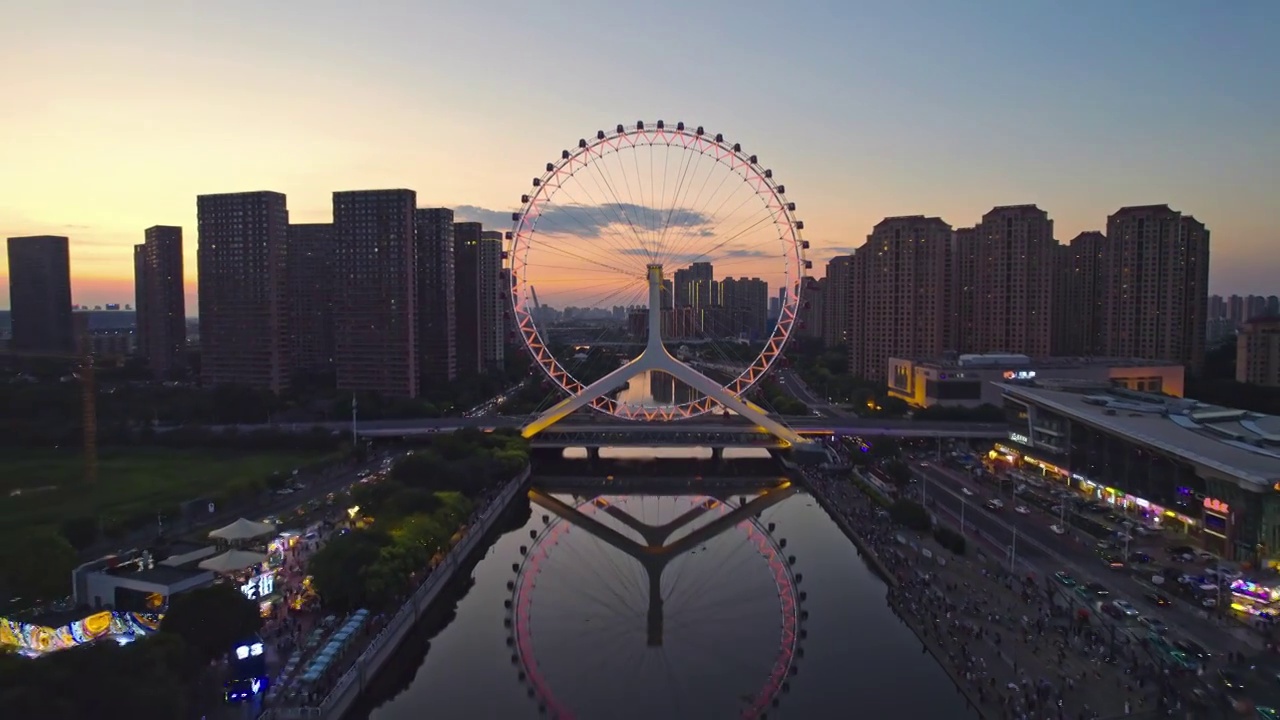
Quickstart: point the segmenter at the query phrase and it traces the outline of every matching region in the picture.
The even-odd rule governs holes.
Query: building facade
[[[338,389],[356,392],[371,392],[390,397],[413,398],[419,393],[417,292],[415,225],[416,192],[405,189],[333,192],[334,280],[333,288],[334,368]]]
[[[481,273],[481,246],[482,224],[477,222],[460,222],[453,225],[453,239],[455,251],[455,286],[454,304],[456,316],[456,365],[459,376],[472,376],[483,372],[481,345],[485,330],[482,326],[482,308],[486,298],[482,297],[480,277]]]
[[[335,267],[337,243],[333,224],[329,223],[290,224],[288,266],[289,304],[291,357],[295,371],[306,373],[326,372],[333,369],[335,346],[335,328],[334,311],[336,274]]]
[[[974,230],[975,250],[977,254],[973,295],[973,346],[964,348],[965,352],[1019,353],[1037,357],[1051,356],[1053,279],[1057,243],[1053,234],[1053,223],[1045,212],[1034,205],[998,206],[985,214]]]
[[[1237,352],[1235,380],[1239,382],[1274,387],[1280,386],[1280,317],[1270,316],[1262,316],[1245,323],[1237,338]]]
[[[418,355],[423,394],[458,377],[456,297],[456,253],[453,210],[446,208],[417,209],[415,216],[417,252],[418,296]]]
[[[1100,290],[1101,265],[1107,239],[1101,232],[1082,232],[1067,245],[1059,246],[1056,252],[1057,263],[1054,269],[1052,353],[1056,356],[1094,357],[1103,355],[1100,329],[1102,309],[1102,298]]]
[[[865,378],[884,378],[889,357],[940,356],[946,348],[951,318],[949,305],[950,291],[947,281],[952,238],[951,227],[939,218],[919,216],[889,217],[876,225],[864,246],[858,249],[850,265],[851,287],[850,325],[861,328],[850,343],[850,368],[852,374]]]
[[[505,327],[509,300],[505,290],[503,277],[503,234],[499,231],[483,231],[480,238],[479,257],[479,276],[478,280],[481,302],[481,321],[480,354],[482,365],[486,371],[499,371],[505,366]]]
[[[1107,237],[1100,276],[1102,303],[1100,330],[1104,353],[1109,356],[1142,357],[1181,362],[1197,373],[1203,365],[1207,333],[1209,242],[1209,232],[1202,223],[1165,205],[1124,207],[1108,218]]]
[[[1038,381],[1004,385],[1004,405],[1010,426],[1009,442],[998,444],[991,454],[1013,463],[1035,466],[1048,478],[1088,494],[1097,502],[1120,509],[1149,524],[1200,538],[1208,549],[1228,560],[1254,563],[1254,567],[1273,565],[1280,552],[1280,461],[1276,438],[1280,433],[1280,418],[1179,399],[1118,389],[1097,382]]]
[[[198,273],[201,362],[201,382],[207,386],[234,384],[280,392],[289,385],[289,369],[287,281],[288,217],[286,197],[279,192],[261,191],[198,196],[197,201],[198,229],[197,269]]]
[[[852,255],[844,255],[831,258],[826,267],[824,295],[830,297],[832,301],[823,303],[821,336],[826,347],[846,346],[850,332],[849,303],[844,299],[850,291]]]
[[[7,244],[10,290],[11,328],[10,349],[17,352],[58,354],[65,355],[77,352],[77,340],[73,334],[68,238],[60,236],[9,237]]]
[[[886,380],[890,395],[900,398],[915,407],[977,407],[985,404],[998,406],[1002,403],[1003,383],[1022,380],[1085,380],[1143,392],[1163,393],[1180,398],[1184,392],[1185,375],[1183,366],[1175,363],[1158,363],[1140,360],[1074,357],[1060,357],[1037,359],[1015,354],[986,354],[982,355],[961,355],[949,360],[890,358]]]
[[[150,370],[158,378],[168,377],[185,365],[186,329],[182,228],[173,226],[155,226],[145,230],[143,244],[135,247],[135,281],[137,314],[137,347],[139,354],[146,358]]]

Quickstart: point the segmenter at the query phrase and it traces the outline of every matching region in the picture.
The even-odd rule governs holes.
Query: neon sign
[[[239,588],[243,595],[250,600],[258,599],[270,595],[274,590],[274,573],[264,573],[264,574],[251,578]]]
[[[1003,378],[1009,380],[1026,380],[1033,379],[1037,376],[1035,371],[1016,371],[1011,370],[1003,372]]]
[[[1029,437],[1018,433],[1010,432],[1008,437],[1011,441],[1025,445],[1030,445],[1031,441]]]
[[[238,660],[245,660],[251,657],[261,656],[264,651],[264,645],[260,642],[256,642],[250,645],[242,645],[237,647],[235,652]]]
[[[1226,516],[1230,511],[1230,507],[1228,504],[1216,499],[1206,497],[1204,500],[1204,508],[1208,511]]]

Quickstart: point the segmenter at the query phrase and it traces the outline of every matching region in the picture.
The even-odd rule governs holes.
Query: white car
[[[1032,512],[1024,505],[1019,505],[1015,507],[1015,512],[1021,515],[1028,515]]]
[[[964,496],[969,497],[973,497],[974,495],[973,491],[966,487],[961,487],[961,491]]]
[[[1060,524],[1053,524],[1050,528],[1055,534],[1062,535],[1066,534],[1066,529]]]
[[[1112,603],[1127,616],[1130,617],[1137,617],[1140,613],[1130,602],[1123,600],[1117,600]]]

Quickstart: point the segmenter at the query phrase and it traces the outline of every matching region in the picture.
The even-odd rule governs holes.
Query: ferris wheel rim
[[[651,127],[643,122],[618,126],[611,132],[600,130],[590,139],[580,139],[574,150],[563,150],[558,161],[546,164],[545,172],[533,181],[533,191],[521,198],[521,210],[512,214],[511,249],[506,253],[511,308],[520,338],[545,377],[570,397],[585,390],[586,384],[578,380],[550,350],[530,307],[529,283],[525,279],[528,252],[544,205],[550,205],[549,187],[557,189],[577,171],[606,156],[642,146],[662,146],[706,154],[737,175],[763,199],[783,248],[785,295],[780,298],[778,318],[760,354],[740,373],[722,387],[738,398],[760,383],[777,365],[796,328],[808,262],[805,256],[807,245],[802,236],[803,223],[794,216],[795,205],[785,197],[784,186],[773,180],[772,171],[759,163],[757,157],[743,152],[739,144],[726,141],[723,136],[677,123],[673,128],[660,121]],[[592,401],[589,407],[621,419],[670,421],[695,417],[715,410],[719,403],[706,396],[688,402],[652,407],[621,402],[608,395]],[[794,263],[794,276],[784,271]]]
[[[743,717],[755,717],[766,709],[778,694],[795,666],[801,633],[800,594],[796,577],[782,547],[757,517],[751,517],[734,527],[745,533],[757,553],[769,563],[772,580],[777,590],[782,623],[779,652],[773,660],[770,672],[764,683],[752,698],[750,707],[743,711]],[[544,526],[522,557],[518,568],[510,602],[514,658],[530,683],[537,701],[546,706],[552,716],[562,720],[572,720],[574,714],[561,703],[543,674],[534,652],[529,620],[533,589],[541,572],[540,561],[546,558],[559,539],[574,526],[564,518],[557,516]],[[610,496],[599,496],[583,500],[574,506],[575,510],[588,513],[610,505]],[[712,496],[685,496],[696,505],[712,501],[721,515],[732,507]]]

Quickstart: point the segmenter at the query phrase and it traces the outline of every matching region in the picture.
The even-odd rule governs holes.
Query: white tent
[[[256,522],[241,518],[230,524],[209,533],[209,537],[233,542],[253,539],[273,534],[277,532],[276,526],[270,523]]]
[[[198,568],[222,574],[234,573],[261,564],[267,560],[267,556],[261,553],[239,550],[231,550],[220,555],[200,562]]]

